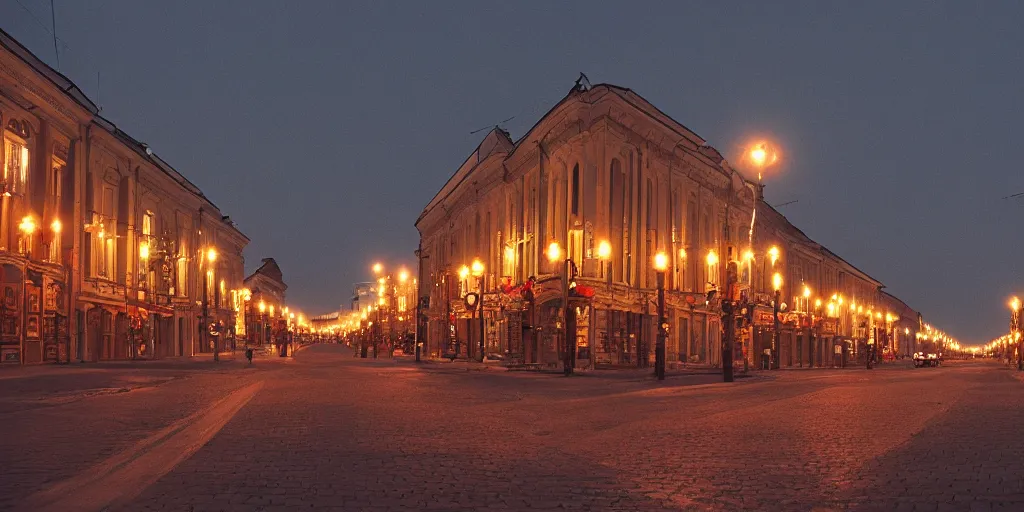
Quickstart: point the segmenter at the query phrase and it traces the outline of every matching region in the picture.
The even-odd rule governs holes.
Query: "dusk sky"
[[[1024,121],[1024,2],[478,2],[221,1],[55,0],[60,69],[103,108],[103,115],[152,148],[198,186],[253,240],[245,253],[248,272],[264,257],[275,257],[285,273],[289,302],[314,315],[348,303],[353,282],[368,280],[373,260],[414,268],[418,236],[413,224],[419,213],[486,133],[469,133],[515,115],[505,126],[516,139],[567,92],[582,70],[593,81],[630,87],[735,160],[744,143],[762,135],[778,142],[785,154],[781,167],[765,178],[767,199],[784,214],[811,237],[881,281],[931,323],[968,343],[982,343],[1007,331],[1009,295],[1023,293],[1024,241],[1018,221],[1024,214],[1024,199],[1002,199],[1024,189],[1019,125]],[[0,26],[56,68],[49,0],[0,1]]]

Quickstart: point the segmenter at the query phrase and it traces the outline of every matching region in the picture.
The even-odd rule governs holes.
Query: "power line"
[[[56,59],[56,64],[58,72],[60,69],[59,51],[58,49],[56,32],[55,15],[54,0],[50,0],[51,8],[51,12],[52,32]]]
[[[57,42],[67,50],[71,49],[69,45],[64,41],[57,37],[55,33],[49,28],[36,16],[34,12],[30,9],[20,0],[14,0],[25,12],[29,14],[32,18],[40,27],[54,38],[55,42],[55,48]]]

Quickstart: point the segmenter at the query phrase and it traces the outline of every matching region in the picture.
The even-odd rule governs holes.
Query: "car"
[[[916,352],[913,357],[915,367],[935,366],[939,366],[941,362],[941,357],[937,354],[929,352]]]

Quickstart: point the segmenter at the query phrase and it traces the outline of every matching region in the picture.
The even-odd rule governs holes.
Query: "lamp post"
[[[261,299],[258,305],[259,313],[259,339],[258,341],[260,346],[265,345],[265,321],[266,303]]]
[[[779,332],[780,322],[779,318],[780,308],[780,298],[783,281],[781,274],[777,272],[772,276],[772,285],[774,290],[773,311],[773,327],[772,350],[772,355],[775,360],[775,368],[780,369],[781,359],[779,355]]]
[[[821,312],[822,302],[820,298],[815,300],[815,306],[811,316],[811,324],[809,333],[808,358],[808,367],[813,368],[815,363],[814,360],[817,352],[816,347],[820,337],[820,330],[822,318]]]
[[[657,301],[658,325],[658,330],[656,342],[655,363],[655,373],[658,380],[665,380],[666,358],[666,350],[667,320],[665,312],[665,272],[667,269],[667,255],[663,252],[658,252],[654,258],[654,267],[656,271]]]
[[[1010,327],[1011,336],[1015,337],[1013,341],[1017,343],[1017,358],[1018,370],[1024,369],[1024,362],[1021,358],[1022,352],[1019,340],[1020,339],[1021,323],[1020,315],[1021,311],[1021,302],[1019,298],[1015,296],[1010,301],[1011,316]],[[1010,361],[1008,351],[1007,349],[1007,360]]]
[[[598,243],[597,251],[598,257],[603,263],[603,269],[605,276],[609,300],[608,309],[605,315],[606,324],[605,329],[606,350],[610,350],[612,334],[612,315],[613,299],[612,278],[611,255],[612,251],[610,243],[604,240]],[[592,347],[591,355],[592,361],[596,362],[596,352],[595,347]]]
[[[472,331],[472,325],[475,324],[477,306],[476,302],[472,302],[477,299],[466,299],[471,294],[467,291],[463,296],[464,303],[471,314],[470,326],[467,330],[467,346],[466,355],[468,360],[471,344],[471,340],[470,339]],[[467,290],[468,290],[468,278],[470,274],[470,269],[468,265],[464,265],[459,268],[458,275],[460,279],[460,287],[464,282]],[[459,350],[456,349],[456,356]]]
[[[562,300],[561,317],[561,333],[563,337],[564,350],[563,357],[563,371],[565,376],[570,376],[573,372],[572,344],[570,339],[569,324],[569,317],[572,313],[568,305],[569,283],[570,266],[572,263],[571,259],[567,257],[562,261],[562,249],[556,240],[549,244],[546,255],[550,263],[555,264],[561,263]],[[574,338],[575,333],[571,333]]]
[[[803,309],[804,317],[808,318],[805,335],[800,337],[798,348],[799,368],[804,366],[803,362],[805,338],[810,338],[811,327],[810,316],[811,315],[809,299],[811,295],[811,289],[805,284],[803,287],[802,295],[804,300]]]
[[[214,277],[213,272],[213,267],[218,255],[216,250],[211,247],[205,253],[207,265],[207,269],[204,275],[202,303],[202,330],[201,343],[206,344],[207,337],[211,335],[210,330],[209,297],[209,287]],[[219,356],[216,336],[214,336],[213,347],[213,359],[215,362],[219,361]],[[215,300],[215,310],[217,305]]]
[[[474,259],[470,267],[471,274],[477,279],[479,293],[478,302],[479,316],[479,354],[480,362],[484,362],[485,358],[485,324],[483,303],[484,299],[483,295],[484,291],[484,264],[478,259]]]

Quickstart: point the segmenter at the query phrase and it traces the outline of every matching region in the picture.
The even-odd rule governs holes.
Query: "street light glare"
[[[598,257],[603,260],[608,260],[611,255],[611,246],[609,242],[603,239],[598,245]]]
[[[466,279],[470,272],[469,266],[463,265],[459,270],[458,274],[461,279]]]
[[[660,272],[664,272],[667,268],[668,260],[667,255],[663,252],[658,252],[654,258],[654,266],[656,270]]]
[[[549,245],[546,252],[547,257],[550,262],[555,262],[561,259],[561,255],[562,253],[561,248],[557,241],[552,241]]]
[[[383,268],[382,264],[378,262],[379,263],[374,263],[372,267],[372,271],[376,274],[380,274],[383,270]]]
[[[811,292],[810,288],[806,285],[804,285],[803,290],[803,297],[806,299],[810,297],[811,293]]]
[[[771,263],[773,267],[779,258],[780,252],[777,246],[773,246],[769,248],[768,253]]]
[[[717,254],[714,250],[710,250],[706,258],[706,262],[708,266],[712,266],[717,264],[719,260]]]
[[[31,216],[25,216],[19,225],[19,229],[23,232],[30,235],[36,230],[36,224],[34,220]]]
[[[759,166],[763,166],[767,157],[767,152],[763,146],[764,145],[760,145],[751,150],[751,157],[755,164]]]
[[[776,272],[772,278],[773,289],[776,291],[780,291],[782,287],[783,280],[781,274]]]
[[[478,259],[474,259],[471,264],[471,272],[475,277],[479,277],[483,275],[484,271],[484,266],[482,262]]]
[[[399,280],[401,283],[405,283],[408,279],[409,278],[409,274],[407,270],[403,269],[402,269],[399,274]]]
[[[208,261],[212,263],[215,262],[218,256],[216,249],[212,247],[208,249],[207,253],[207,257]]]

